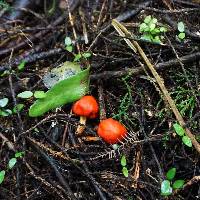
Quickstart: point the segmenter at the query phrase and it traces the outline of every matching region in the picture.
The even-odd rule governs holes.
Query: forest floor
[[[93,200],[97,199],[106,200],[140,200],[171,199],[175,200],[188,199],[200,199],[200,57],[200,0],[156,0],[150,1],[126,0],[70,0],[34,1],[20,0],[15,2],[0,0],[0,7],[0,161],[0,200],[59,200],[63,199],[82,200]],[[88,119],[82,135],[75,134],[80,118],[71,113],[72,102],[43,113],[36,117],[29,117],[29,108],[36,101],[32,94],[36,91],[48,91],[43,77],[53,69],[67,61],[80,63],[84,70],[90,64],[90,84],[88,93],[96,98],[100,108],[100,115],[95,119]],[[116,145],[108,144],[96,134],[98,123],[106,117],[120,121],[128,131],[128,135]],[[61,88],[61,95],[64,99],[65,91]],[[46,79],[47,84],[51,84],[52,79]],[[71,96],[75,92],[72,87]]]

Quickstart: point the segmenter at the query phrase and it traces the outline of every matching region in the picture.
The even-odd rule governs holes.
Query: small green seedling
[[[8,98],[4,98],[0,99],[0,116],[5,117],[6,117],[12,114],[12,111],[11,110],[6,108],[7,105],[9,101]]]
[[[6,172],[7,172],[13,168],[16,164],[17,163],[17,159],[22,158],[25,154],[25,152],[16,152],[14,157],[11,158],[8,162],[7,168],[5,170],[1,170],[0,173],[0,184],[4,181]]]
[[[27,62],[24,60],[23,59],[17,67],[19,71],[25,70],[24,69]]]
[[[0,9],[9,10],[11,10],[11,8],[9,4],[4,0],[0,0]]]
[[[168,171],[166,175],[166,178],[163,182],[162,180],[161,187],[161,195],[164,196],[168,196],[172,194],[173,190],[179,189],[183,188],[184,182],[184,180],[177,180],[173,181],[174,178],[176,174],[176,168],[172,168],[169,170]]]
[[[125,155],[122,155],[120,162],[122,167],[122,172],[123,174],[127,179],[128,175],[128,171],[127,166],[126,168],[127,163]]]
[[[74,49],[72,41],[70,37],[65,37],[65,43],[64,41],[65,45],[65,49],[70,52],[74,54],[72,55],[74,55],[74,60],[72,61],[77,62],[78,62],[83,58],[87,60],[87,59],[91,57],[92,54],[89,52],[77,53],[79,54],[73,53],[73,50]]]
[[[139,27],[139,32],[143,35],[140,38],[140,39],[155,43],[162,44],[162,42],[161,42],[164,38],[163,33],[167,32],[167,28],[163,26],[158,26],[157,24],[158,20],[150,15],[144,19],[143,23],[141,23]]]
[[[191,147],[192,147],[192,143],[190,138],[186,135],[185,136],[185,131],[182,127],[182,125],[181,127],[178,123],[174,123],[176,124],[173,124],[173,127],[177,135],[180,135],[178,136],[182,137],[182,141],[186,146]]]
[[[74,51],[73,50],[72,41],[70,37],[65,37],[65,42],[64,40],[65,45],[65,49],[70,52]]]
[[[185,26],[183,22],[181,21],[182,22],[178,22],[177,27],[179,32],[178,37],[180,40],[184,40],[185,38]]]

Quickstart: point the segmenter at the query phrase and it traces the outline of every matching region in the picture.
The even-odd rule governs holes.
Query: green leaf
[[[150,34],[146,34],[142,35],[140,39],[151,42],[153,38]]]
[[[151,23],[152,23],[156,24],[158,20],[155,18],[154,17],[151,21]]]
[[[34,93],[34,97],[38,99],[45,98],[46,97],[46,93],[43,91],[35,91]]]
[[[160,31],[158,28],[156,28],[150,32],[152,33],[150,34],[156,35],[161,32]]]
[[[24,60],[23,59],[17,67],[19,71],[20,69],[20,71],[24,69],[27,62]]]
[[[72,52],[73,51],[73,47],[70,45],[71,46],[66,46],[65,48],[68,52]]]
[[[147,16],[144,20],[144,21],[146,24],[150,23],[150,22],[152,19],[151,15]]]
[[[183,32],[178,34],[178,38],[182,40],[185,38],[185,33]]]
[[[168,171],[166,175],[167,179],[170,180],[174,179],[174,178],[176,174],[176,168],[172,168],[169,170]]]
[[[119,148],[119,145],[117,144],[113,144],[112,147],[115,151],[116,150]]]
[[[156,43],[161,44],[161,41],[159,36],[155,36],[153,39],[153,42]]]
[[[90,52],[86,52],[81,55],[85,58],[87,58],[91,57],[92,54]]]
[[[125,167],[123,167],[122,170],[123,175],[126,177],[128,177],[128,169]]]
[[[25,99],[29,98],[33,96],[33,93],[30,91],[25,91],[20,93],[16,96],[19,98],[21,98]]]
[[[2,183],[5,177],[5,170],[1,170],[3,171],[0,171],[0,185]]]
[[[185,135],[185,131],[182,127],[182,125],[181,127],[178,123],[174,123],[176,124],[173,124],[173,127],[177,135],[178,134],[180,136],[184,136]]]
[[[171,188],[169,180],[164,180],[161,184],[161,195],[166,196],[170,195],[171,193],[172,195],[172,188]]]
[[[192,147],[192,143],[190,138],[187,136],[183,136],[182,139],[182,141],[186,146],[191,147]]]
[[[141,25],[140,23],[139,31],[140,33],[145,32],[146,28],[147,28],[149,27],[145,24],[147,23],[142,23]]]
[[[16,158],[12,158],[9,160],[8,167],[10,169],[12,169],[15,165],[17,161],[17,159]]]
[[[51,110],[64,105],[65,104],[73,102],[79,99],[87,93],[89,88],[89,72],[90,68],[88,68],[80,72],[75,75],[68,78],[64,80],[60,81],[56,84],[49,90],[46,93],[46,97],[41,99],[39,99],[30,107],[29,112],[29,116],[32,117],[37,117],[42,115],[50,110]]]
[[[8,98],[2,98],[4,99],[0,99],[0,106],[1,108],[5,107],[8,103],[9,99],[8,101]]]
[[[177,25],[179,32],[184,32],[185,31],[185,27],[183,22],[181,21],[180,23],[179,21]]]
[[[156,25],[153,23],[152,22],[149,26],[151,32],[152,31],[155,29]]]
[[[74,62],[76,62],[80,60],[82,56],[81,54],[76,54],[74,60]]]
[[[15,158],[22,158],[25,154],[25,152],[16,152],[15,154]]]
[[[65,41],[64,42],[66,46],[70,46],[72,43],[72,41],[70,37],[65,37]]]
[[[173,184],[173,186],[172,184],[173,189],[181,189],[183,186],[185,181],[183,180],[176,180]]]
[[[0,116],[6,117],[12,114],[12,111],[10,109],[6,109],[4,110],[0,110]]]
[[[124,168],[126,165],[127,164],[125,155],[124,154],[121,158],[121,164]]]
[[[24,104],[17,104],[13,109],[13,113],[17,113],[17,110],[19,112],[24,108]]]
[[[167,32],[167,28],[163,27],[160,27],[160,32]]]

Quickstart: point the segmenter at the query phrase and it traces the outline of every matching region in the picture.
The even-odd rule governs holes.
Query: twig
[[[110,79],[111,78],[124,76],[128,74],[132,75],[136,75],[140,74],[144,72],[144,68],[142,67],[138,67],[134,69],[130,68],[125,68],[124,70],[118,71],[105,71],[101,73],[95,74],[93,74],[89,77],[93,80],[108,79]],[[160,63],[154,66],[156,70],[163,70],[170,67],[178,66],[179,64],[179,60],[177,59],[173,59],[166,62]],[[184,56],[183,56],[179,58],[182,63],[184,64],[200,60],[200,52],[199,52],[188,55]]]
[[[1,132],[0,135],[1,139],[2,137],[3,143],[6,143],[9,149],[15,152],[16,150],[12,142],[7,139],[9,138],[5,137]]]

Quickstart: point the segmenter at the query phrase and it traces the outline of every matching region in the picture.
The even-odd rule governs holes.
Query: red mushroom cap
[[[88,118],[96,118],[98,114],[99,109],[98,104],[96,100],[93,96],[83,96],[81,99],[76,102],[75,103],[72,108],[73,113],[80,116],[84,116]]]
[[[106,142],[111,144],[115,144],[116,143],[120,141],[118,140],[121,140],[126,136],[127,132],[126,128],[119,122],[118,121],[111,118],[107,118],[109,119],[102,120],[99,125],[98,128],[97,132],[100,137]]]

